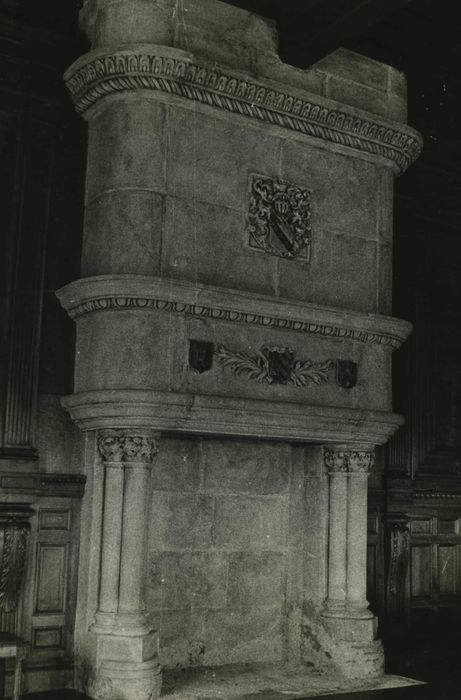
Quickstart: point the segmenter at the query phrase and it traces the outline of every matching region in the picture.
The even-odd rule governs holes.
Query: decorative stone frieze
[[[315,96],[281,91],[259,80],[244,79],[238,74],[197,64],[184,52],[178,51],[178,57],[160,55],[158,47],[110,51],[98,50],[84,56],[76,61],[65,74],[66,84],[78,112],[85,112],[104,96],[141,90],[173,95],[257,120],[369,154],[384,158],[392,162],[398,172],[403,172],[419,155],[422,145],[420,135],[408,127],[366,116],[358,116],[357,112]]]
[[[385,316],[359,313],[293,301],[275,299],[265,295],[246,293],[245,298],[231,290],[226,290],[185,281],[128,275],[114,276],[80,279],[59,290],[58,297],[71,318],[77,320],[87,314],[131,309],[166,313],[200,319],[207,319],[251,327],[259,327],[288,331],[326,338],[333,338],[389,347],[393,350],[398,349],[411,332],[412,327],[409,322]]]

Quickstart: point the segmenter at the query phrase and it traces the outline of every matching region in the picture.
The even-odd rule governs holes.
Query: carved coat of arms
[[[250,199],[248,217],[248,225],[250,237],[250,246],[262,249],[270,254],[285,258],[293,258],[298,256],[308,261],[310,256],[311,227],[310,223],[311,213],[311,192],[286,181],[273,179],[262,175],[252,175],[250,181]]]

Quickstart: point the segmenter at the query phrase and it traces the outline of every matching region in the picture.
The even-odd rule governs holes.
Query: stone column
[[[376,638],[376,627],[374,615],[368,608],[366,595],[367,547],[367,480],[374,458],[374,447],[360,445],[343,445],[324,448],[324,462],[330,476],[328,576],[327,595],[322,613],[326,630],[329,636],[329,654],[337,670],[351,678],[379,676],[383,671],[384,656],[381,644]]]
[[[104,488],[100,574],[99,602],[92,631],[97,635],[97,661],[95,677],[90,693],[98,698],[115,697],[121,700],[149,700],[160,693],[161,677],[157,656],[158,641],[156,633],[150,629],[146,621],[142,601],[142,587],[145,552],[145,517],[147,506],[149,469],[157,450],[156,443],[152,435],[134,429],[128,430],[102,430],[98,436],[98,448],[103,460],[104,474]]]
[[[347,570],[346,553],[347,521],[347,504],[348,488],[347,473],[348,465],[346,448],[342,447],[324,449],[324,459],[329,475],[329,547],[328,570],[328,595],[324,615],[333,617],[344,616],[346,600],[346,580]]]
[[[367,502],[368,474],[374,462],[374,447],[361,447],[350,450],[348,454],[348,502],[347,535],[347,614],[355,618],[363,619],[374,618],[368,607],[368,602],[366,598],[367,544]]]

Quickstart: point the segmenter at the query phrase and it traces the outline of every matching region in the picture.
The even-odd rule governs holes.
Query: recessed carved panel
[[[39,528],[41,531],[46,530],[64,530],[68,531],[70,528],[70,509],[41,509],[39,516]]]
[[[41,628],[35,628],[33,631],[33,648],[39,650],[52,650],[61,649],[63,646],[63,631],[62,627],[45,627]]]
[[[439,535],[451,535],[458,534],[458,520],[439,520]]]
[[[432,530],[432,521],[429,519],[414,519],[411,523],[411,534],[430,534]]]
[[[427,597],[431,596],[432,590],[432,551],[431,546],[413,546],[411,552],[411,591],[413,597]]]
[[[65,609],[66,594],[67,562],[68,549],[67,545],[51,545],[39,542],[37,550],[37,568],[36,591],[36,613],[63,613]]]
[[[285,258],[300,257],[309,262],[310,256],[311,228],[310,220],[311,216],[311,192],[294,184],[261,175],[252,175],[250,181],[250,199],[248,217],[249,243],[251,247],[259,248],[272,255]]]
[[[438,551],[438,567],[439,591],[441,596],[450,596],[459,594],[460,585],[459,584],[459,550],[457,546],[439,546]]]

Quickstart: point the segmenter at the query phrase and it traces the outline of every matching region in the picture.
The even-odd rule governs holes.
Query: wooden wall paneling
[[[369,498],[369,503],[367,532],[367,598],[370,604],[370,609],[381,618],[384,612],[385,599],[384,544],[383,509],[383,495],[381,491],[375,491],[371,490]]]
[[[8,346],[3,351],[6,361],[6,373],[3,388],[1,456],[35,457],[36,451],[35,427],[38,378],[40,336],[45,250],[54,155],[54,146],[49,127],[37,121],[24,119],[18,123],[16,138],[16,166],[14,172],[14,194],[10,209],[10,224],[8,228],[9,273],[7,277],[9,281],[7,294],[8,304],[6,331],[3,341]]]
[[[70,668],[72,664],[73,636],[77,586],[78,549],[80,500],[50,496],[41,498],[37,503],[31,538],[27,590],[25,597],[22,634],[31,642],[31,653],[27,665],[28,671],[36,671],[42,667],[61,668]]]

